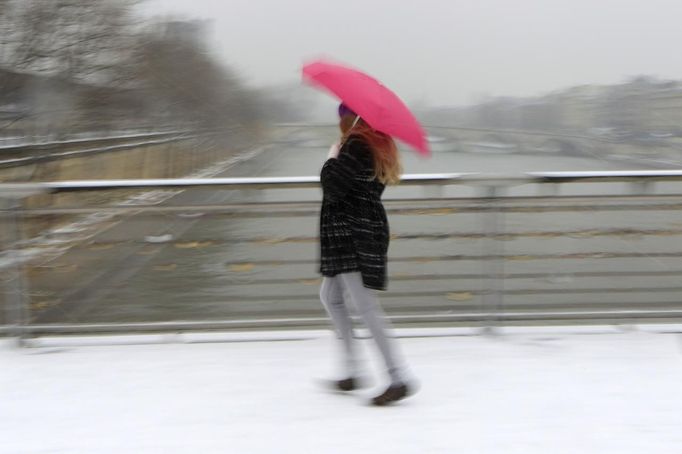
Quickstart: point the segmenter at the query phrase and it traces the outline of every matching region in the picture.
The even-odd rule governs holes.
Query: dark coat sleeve
[[[331,158],[326,161],[321,172],[321,179],[324,197],[331,202],[335,202],[344,198],[348,192],[353,187],[355,177],[366,168],[368,164],[371,165],[371,154],[366,144],[359,140],[350,138],[342,147],[337,158]]]

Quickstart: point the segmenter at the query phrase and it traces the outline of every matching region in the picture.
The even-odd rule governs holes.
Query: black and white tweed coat
[[[380,198],[386,186],[374,178],[374,168],[372,155],[368,145],[359,136],[350,136],[341,148],[337,158],[327,160],[322,168],[320,177],[323,193],[323,198],[320,219],[320,242],[321,250],[320,271],[323,276],[334,276],[341,273],[361,271],[364,287],[385,291],[387,284],[386,271],[389,236],[388,220]]]

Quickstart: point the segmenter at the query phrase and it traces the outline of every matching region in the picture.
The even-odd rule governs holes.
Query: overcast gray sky
[[[473,102],[482,95],[525,96],[541,94],[574,85],[593,83],[602,84],[616,83],[634,75],[645,74],[671,79],[682,79],[682,60],[678,46],[682,41],[682,0],[674,0],[344,0],[148,0],[143,11],[156,14],[178,13],[185,17],[213,19],[209,40],[219,54],[251,85],[257,86],[298,81],[301,62],[320,55],[329,56],[362,69],[380,79],[408,102],[424,101],[434,105],[463,104]]]

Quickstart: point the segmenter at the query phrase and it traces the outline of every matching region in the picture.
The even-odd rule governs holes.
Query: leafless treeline
[[[250,127],[262,120],[263,95],[247,88],[230,70],[212,57],[203,38],[206,24],[196,21],[144,21],[133,13],[140,0],[0,0],[0,129],[13,127],[24,132],[28,130],[46,132],[140,127],[175,126],[212,128]]]

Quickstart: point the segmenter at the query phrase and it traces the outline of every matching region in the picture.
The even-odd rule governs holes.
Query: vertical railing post
[[[21,211],[22,203],[20,199],[5,199],[4,217],[7,228],[7,234],[6,238],[8,263],[5,274],[5,313],[9,336],[15,338],[17,345],[22,346],[25,338],[29,311],[29,298],[20,249],[20,242],[22,237],[21,228]]]
[[[504,221],[500,203],[503,190],[501,186],[492,185],[483,187],[484,195],[484,208],[480,218],[482,223],[483,243],[482,252],[485,257],[483,261],[483,273],[480,308],[483,315],[482,330],[484,334],[495,334],[500,324],[500,315],[503,308],[504,274],[504,246],[502,236],[504,232]]]

